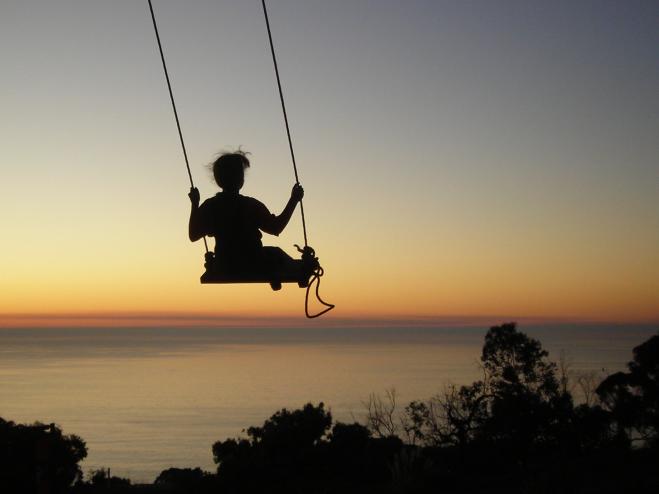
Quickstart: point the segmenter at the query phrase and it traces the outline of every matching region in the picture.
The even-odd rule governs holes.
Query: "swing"
[[[287,259],[285,263],[278,264],[266,263],[262,265],[241,267],[237,269],[221,266],[215,259],[214,252],[206,252],[205,257],[205,266],[206,270],[200,279],[202,284],[264,283],[270,283],[272,290],[280,290],[282,283],[297,283],[299,287],[306,288],[314,274],[320,267],[318,260],[312,248],[307,246],[303,249],[296,245],[297,250],[302,254],[301,260]]]
[[[302,258],[298,260],[290,258],[275,264],[265,263],[249,266],[223,266],[209,249],[206,237],[203,237],[205,252],[205,271],[200,278],[201,284],[269,283],[273,290],[280,290],[283,283],[297,283],[300,288],[306,288],[305,301],[305,313],[308,318],[316,318],[326,313],[335,307],[322,299],[319,294],[320,278],[325,274],[313,249],[308,245],[305,216],[303,204],[300,199],[300,207],[304,239],[304,248],[295,245]],[[166,81],[189,179],[190,185],[194,189],[194,184],[170,81],[151,0],[147,0],[149,7]],[[297,168],[279,73],[265,0],[261,0],[262,4],[274,68],[294,172],[296,184],[300,184]],[[315,282],[315,297],[326,308],[315,314],[310,314],[308,304],[310,291]]]

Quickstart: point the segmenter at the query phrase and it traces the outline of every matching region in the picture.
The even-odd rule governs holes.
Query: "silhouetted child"
[[[205,236],[215,237],[215,271],[236,275],[278,271],[283,269],[294,260],[278,247],[263,247],[261,231],[274,235],[279,235],[287,225],[299,201],[303,198],[304,190],[299,184],[294,185],[289,199],[283,211],[278,215],[271,214],[265,205],[252,197],[244,196],[239,193],[244,183],[244,171],[250,164],[245,152],[240,151],[233,153],[223,153],[212,165],[214,178],[222,191],[200,204],[200,195],[197,188],[191,188],[189,196],[192,205],[189,223],[189,237],[191,241],[196,241]]]

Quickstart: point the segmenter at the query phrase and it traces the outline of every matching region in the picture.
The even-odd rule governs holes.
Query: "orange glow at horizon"
[[[659,268],[632,262],[609,264],[606,255],[591,255],[565,248],[560,252],[533,251],[529,245],[513,248],[493,245],[487,252],[468,246],[469,239],[453,246],[436,238],[436,251],[409,254],[406,245],[387,245],[363,259],[341,253],[342,246],[326,235],[324,250],[319,250],[326,272],[321,285],[321,295],[338,307],[329,317],[370,318],[384,315],[393,319],[416,316],[438,317],[454,314],[474,317],[491,314],[517,317],[566,318],[614,321],[659,321],[656,296],[659,291]],[[92,313],[178,313],[251,318],[282,317],[303,319],[304,290],[288,284],[279,292],[273,292],[268,285],[199,285],[198,278],[202,268],[198,246],[180,242],[162,252],[146,250],[147,241],[145,237],[141,249],[123,242],[98,249],[93,254],[76,252],[75,242],[60,244],[57,255],[40,257],[26,249],[14,253],[16,263],[6,266],[0,284],[0,316],[21,313],[81,314]],[[405,261],[394,264],[391,259]]]
[[[38,10],[18,2],[6,12],[0,39],[3,58],[1,135],[5,136],[0,162],[0,326],[44,322],[42,314],[75,325],[87,317],[99,324],[125,324],[129,321],[168,324],[167,314],[194,324],[197,316],[213,322],[277,319],[313,325],[333,321],[501,317],[624,322],[659,322],[659,150],[656,87],[656,48],[646,43],[657,29],[632,8],[608,18],[603,9],[549,5],[547,17],[539,9],[499,7],[480,17],[462,3],[410,5],[394,2],[374,11],[358,1],[349,17],[338,3],[323,2],[323,16],[315,5],[284,1],[273,16],[304,198],[309,240],[325,270],[320,293],[337,308],[315,323],[304,320],[304,291],[291,284],[274,293],[268,285],[200,285],[204,248],[187,240],[188,178],[148,13],[140,2],[88,2],[83,9],[43,1]],[[219,151],[244,146],[252,161],[242,193],[258,198],[276,214],[285,206],[294,178],[271,61],[262,36],[244,36],[261,22],[261,12],[251,2],[231,2],[232,16],[223,15],[223,2],[201,2],[192,10],[177,2],[162,3],[159,15],[192,173],[203,200],[218,192],[206,166]],[[277,245],[296,257],[293,245],[304,243],[298,211],[280,237],[263,236],[264,245]],[[456,29],[436,29],[437,18]],[[116,25],[122,25],[121,43],[116,42]],[[227,78],[227,67],[241,76]]]
[[[383,246],[364,258],[342,252],[343,245],[326,232],[321,232],[319,255],[326,270],[321,286],[321,295],[338,307],[324,318],[350,319],[427,317],[438,318],[455,314],[471,318],[485,315],[629,322],[659,322],[656,295],[659,291],[659,268],[631,260],[613,265],[610,261],[617,253],[617,244],[609,243],[607,250],[589,255],[587,244],[581,253],[569,239],[559,248],[549,251],[528,242],[515,245],[490,243],[490,249],[479,250],[480,241],[470,232],[459,232],[452,244],[434,235],[436,249],[410,253],[411,242],[388,243],[380,231],[364,232]],[[264,320],[269,317],[303,321],[304,290],[286,284],[281,291],[273,292],[268,285],[199,285],[198,278],[202,269],[199,245],[188,244],[179,232],[165,230],[172,240],[167,249],[151,251],[149,234],[131,232],[131,241],[121,237],[92,251],[78,252],[76,239],[61,239],[54,254],[44,255],[17,242],[13,256],[15,262],[5,266],[0,285],[0,326],[12,325],[2,319],[17,314],[117,314],[127,318],[130,314],[177,314],[207,316],[214,320],[221,317]],[[637,249],[637,255],[651,256]],[[159,318],[155,316],[150,323],[157,323]],[[179,213],[180,223],[186,219]]]

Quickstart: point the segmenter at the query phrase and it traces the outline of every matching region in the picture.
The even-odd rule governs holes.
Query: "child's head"
[[[247,153],[239,150],[233,153],[223,153],[213,162],[212,167],[214,178],[219,187],[226,191],[232,192],[236,192],[240,190],[244,183],[244,172],[245,168],[249,167],[250,163],[247,157]]]

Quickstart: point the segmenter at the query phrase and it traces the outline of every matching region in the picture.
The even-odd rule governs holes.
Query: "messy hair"
[[[218,158],[211,165],[213,175],[217,184],[222,188],[230,187],[242,181],[244,177],[244,170],[250,166],[250,162],[247,156],[249,153],[238,148],[235,152],[222,152]]]

